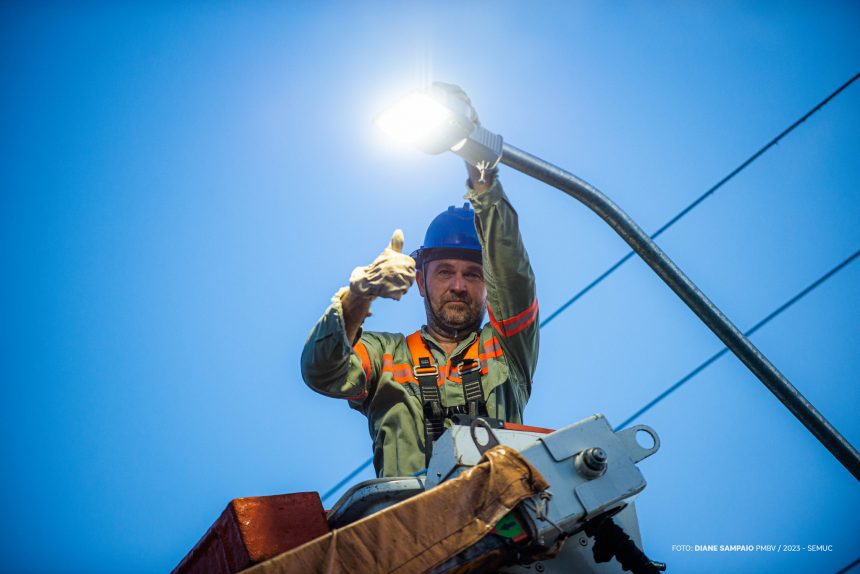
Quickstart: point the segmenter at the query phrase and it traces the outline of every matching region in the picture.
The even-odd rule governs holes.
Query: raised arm
[[[539,328],[535,278],[520,234],[517,215],[496,177],[495,170],[487,170],[483,175],[483,182],[479,170],[467,164],[470,178],[467,196],[475,210],[475,222],[478,235],[482,244],[484,276],[487,293],[489,319],[509,360],[514,362],[530,383],[537,364],[539,345]]]
[[[399,300],[414,282],[414,259],[401,253],[403,242],[403,233],[396,229],[389,245],[369,266],[355,268],[350,277],[350,285],[341,289],[332,299],[332,303],[311,331],[303,349],[301,361],[302,376],[308,386],[324,395],[356,401],[360,401],[366,397],[371,383],[380,371],[379,359],[380,355],[372,340],[360,341],[361,326],[368,315],[372,301],[377,297],[385,297]]]

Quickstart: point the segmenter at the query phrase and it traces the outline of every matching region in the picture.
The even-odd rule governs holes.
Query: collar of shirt
[[[464,353],[475,340],[479,336],[477,331],[470,332],[469,336],[459,342],[451,355],[446,355],[440,344],[430,333],[426,325],[421,327],[421,334],[426,343],[431,343],[430,347],[432,352],[434,346],[437,351],[441,353],[445,360],[442,364],[445,364],[452,358]]]

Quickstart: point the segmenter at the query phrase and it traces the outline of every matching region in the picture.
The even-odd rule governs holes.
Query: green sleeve
[[[311,331],[304,346],[301,358],[301,370],[304,381],[313,390],[327,396],[349,400],[352,407],[363,412],[363,405],[373,384],[376,380],[381,369],[378,346],[373,338],[362,336],[358,344],[364,345],[366,352],[364,360],[347,339],[342,313],[340,296],[334,295],[331,304]]]
[[[509,361],[524,377],[530,387],[537,363],[539,344],[539,325],[535,278],[520,234],[517,215],[497,178],[494,184],[482,194],[470,189],[466,196],[471,202],[475,211],[475,226],[483,248],[483,269],[488,301],[488,313],[490,322]]]

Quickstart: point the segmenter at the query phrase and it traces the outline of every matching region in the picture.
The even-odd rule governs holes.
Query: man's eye
[[[466,274],[467,278],[474,280],[483,280],[483,276],[481,274],[475,273],[468,273]]]
[[[447,269],[437,270],[437,275],[439,276],[448,277],[452,275],[452,271]]]

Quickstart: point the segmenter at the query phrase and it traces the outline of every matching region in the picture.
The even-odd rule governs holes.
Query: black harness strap
[[[473,359],[466,359],[460,364],[459,371],[462,379],[462,383],[465,401],[468,407],[468,415],[473,417],[488,416],[483,389],[481,383],[481,362]]]
[[[445,414],[442,407],[441,398],[437,384],[438,376],[438,367],[432,364],[428,358],[421,357],[418,366],[413,366],[413,373],[418,383],[422,401],[424,420],[425,450],[425,469],[428,465],[432,452],[432,443],[444,432],[444,422]]]
[[[481,380],[481,362],[473,358],[466,358],[460,362],[458,370],[462,381],[465,404],[457,405],[446,408],[442,406],[441,395],[439,391],[438,380],[439,369],[432,361],[432,352],[427,356],[419,357],[417,365],[413,365],[413,374],[418,383],[423,408],[425,444],[425,465],[429,466],[433,442],[439,438],[444,431],[444,419],[457,414],[467,414],[472,417],[488,416]],[[480,338],[475,342],[480,346]]]

